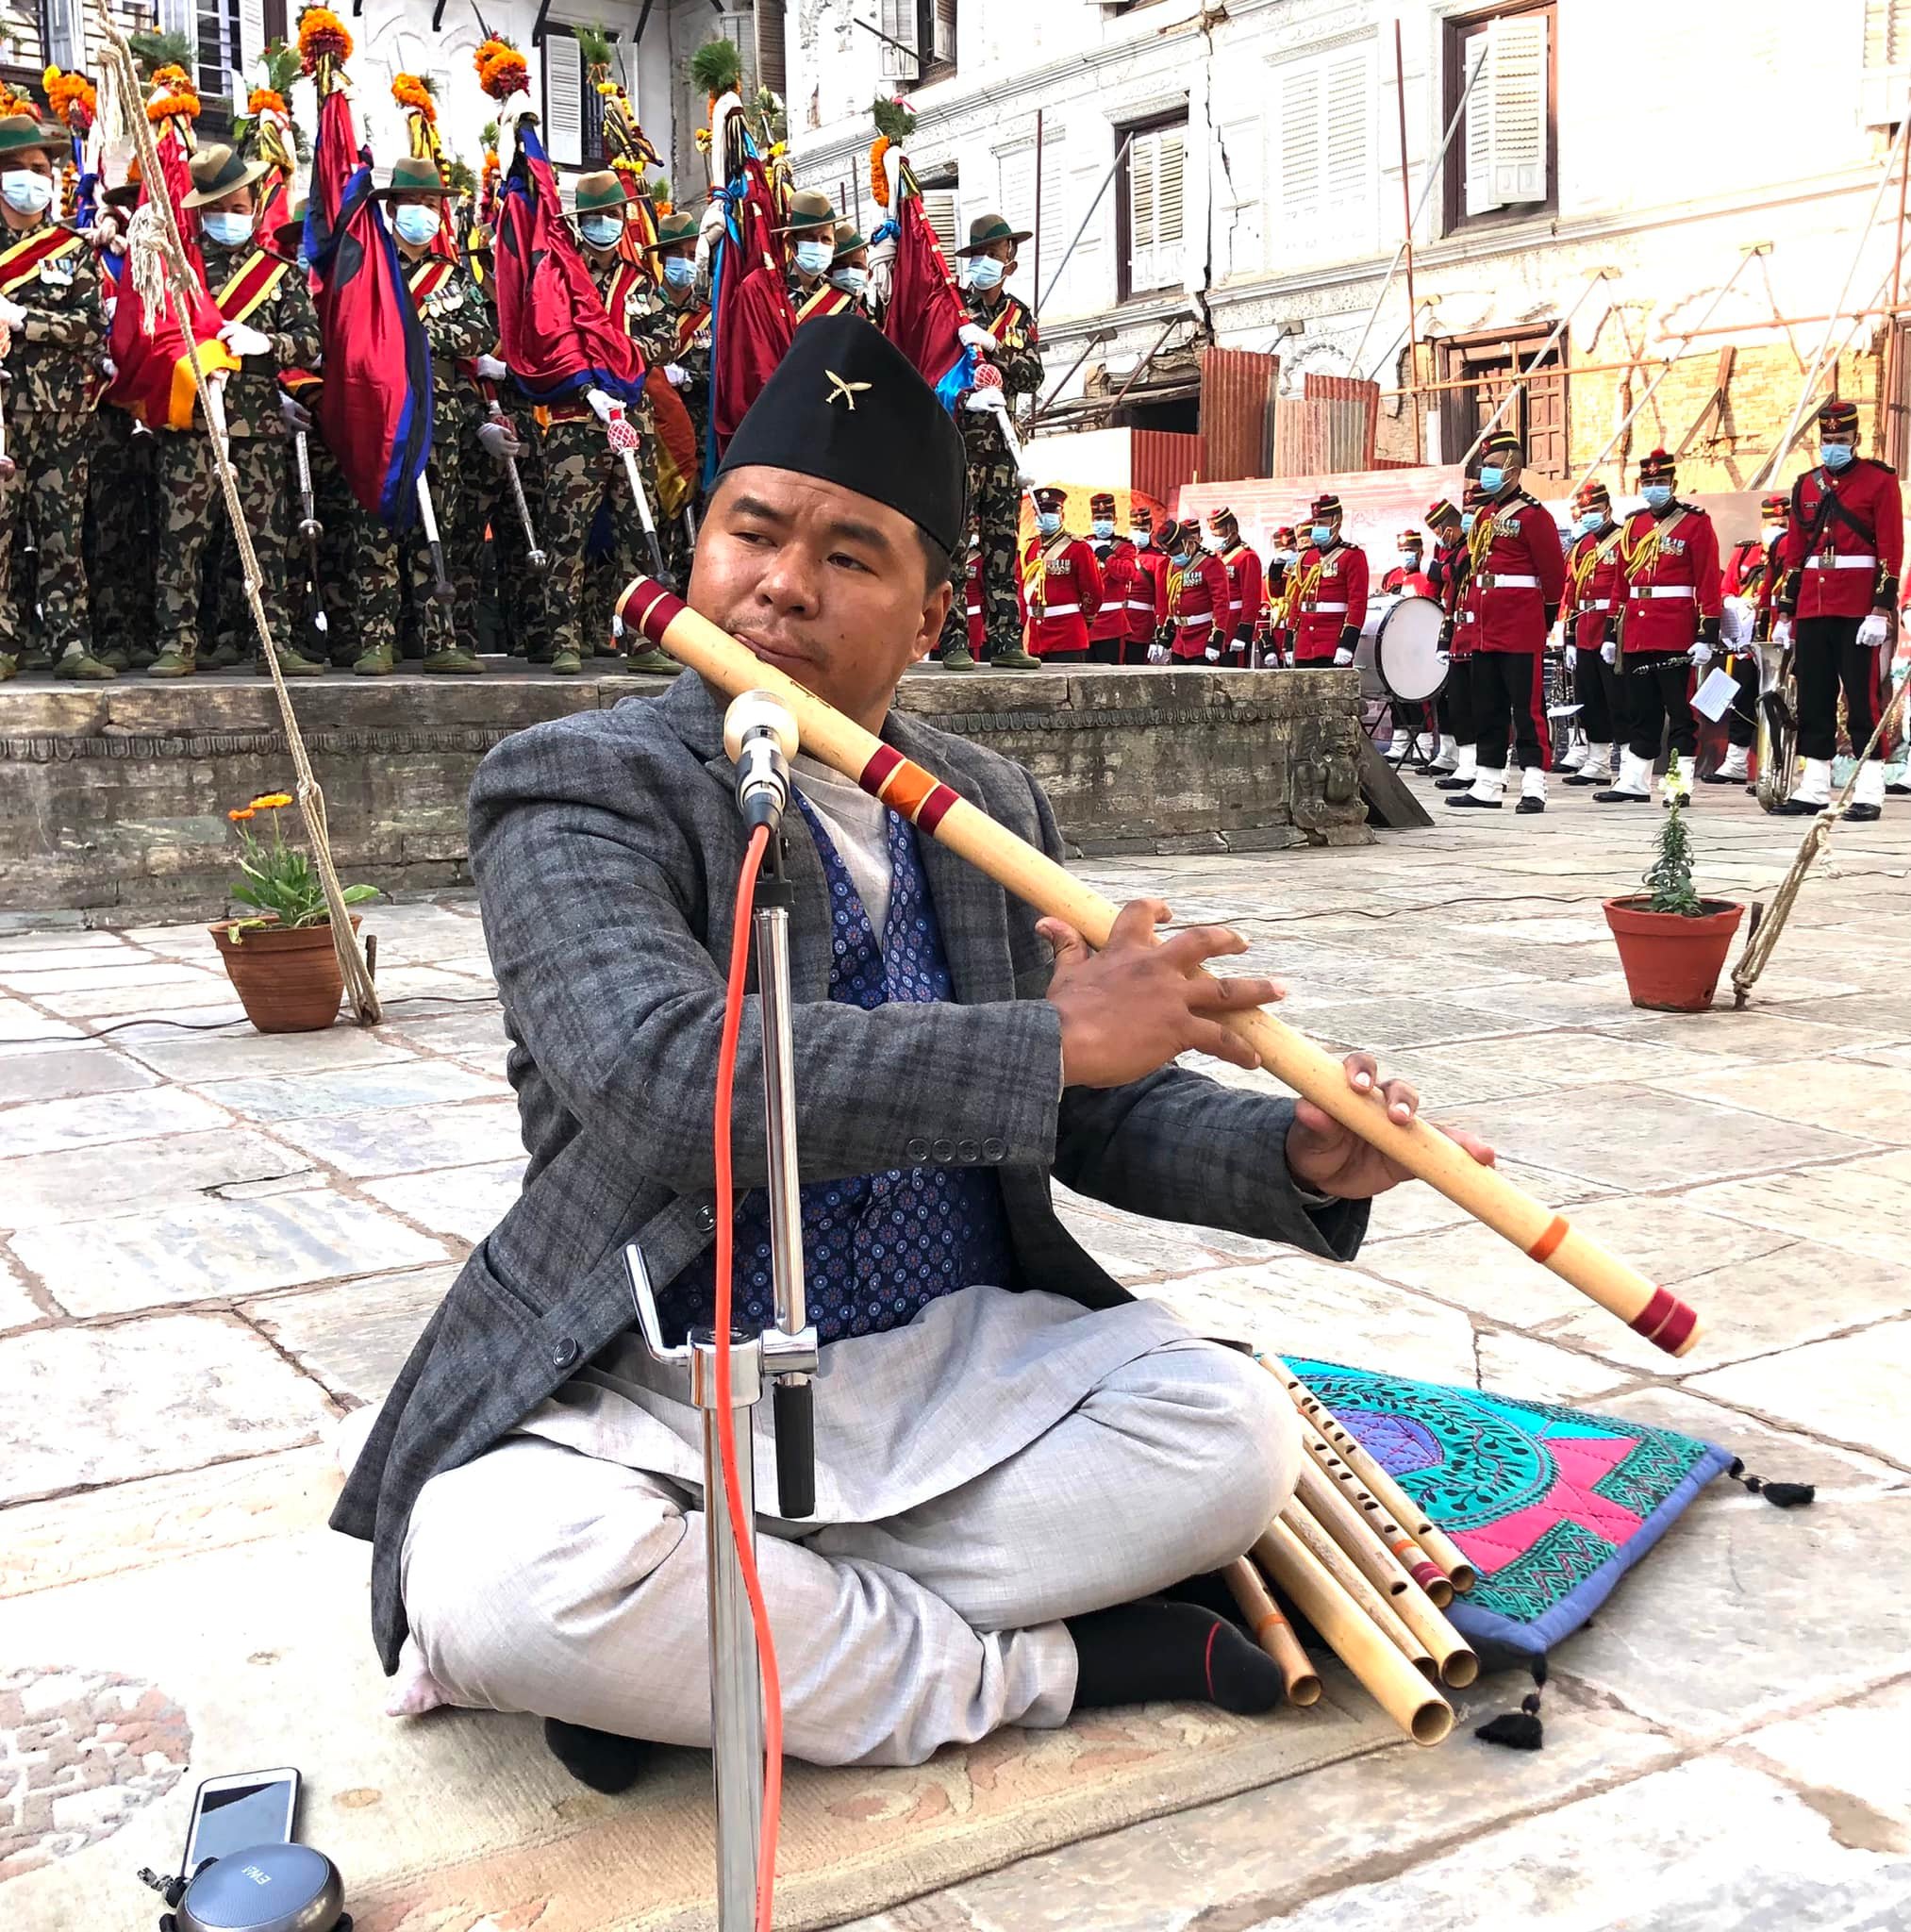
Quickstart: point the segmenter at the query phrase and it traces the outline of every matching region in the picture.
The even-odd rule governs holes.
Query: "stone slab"
[[[1693,1205],[1758,1226],[1782,1231],[1812,1241],[1888,1261],[1903,1256],[1906,1246],[1896,1217],[1878,1208],[1911,1184],[1911,1152],[1897,1152],[1861,1160],[1835,1164],[1692,1191],[1686,1198]]]
[[[422,1330],[456,1278],[457,1266],[437,1266],[391,1274],[361,1277],[338,1286],[246,1304],[241,1311],[332,1393],[373,1404],[384,1398]]]
[[[158,1028],[136,1028],[112,1036],[119,1048],[169,1078],[188,1084],[368,1066],[407,1058],[407,1048],[389,1027],[366,1029],[342,1020],[328,1029],[312,1033],[263,1035],[247,1028],[229,1033],[187,1035]]]
[[[0,1340],[0,1502],[15,1502],[89,1485],[115,1483],[292,1447],[316,1441],[330,1413],[316,1384],[294,1370],[260,1336],[230,1317],[171,1314],[108,1326],[29,1331]]]
[[[108,1048],[87,1048],[39,1053],[23,1053],[0,1058],[0,1107],[21,1102],[73,1098],[127,1091],[157,1085],[155,1074],[136,1060]]]
[[[32,1103],[0,1111],[0,1159],[141,1139],[158,1134],[189,1134],[230,1125],[230,1114],[204,1098],[171,1088],[157,1088],[145,1091]]]
[[[276,1135],[345,1174],[359,1177],[388,1175],[477,1164],[515,1158],[522,1150],[515,1101],[479,1101],[281,1123]]]
[[[1851,1704],[1824,1709],[1754,1732],[1742,1742],[1741,1755],[1762,1763],[1802,1789],[1802,1795],[1825,1816],[1836,1840],[1850,1849],[1900,1854],[1911,1853],[1911,1753],[1903,1748],[1911,1719],[1911,1684],[1900,1682]]]
[[[108,1157],[94,1148],[67,1149],[0,1161],[0,1226],[25,1228],[91,1219],[104,1208],[115,1213],[141,1212],[218,1190],[273,1180],[308,1181],[315,1172],[308,1157],[246,1126],[113,1143]]]
[[[418,1224],[474,1244],[489,1234],[519,1197],[525,1158],[522,1157],[474,1167],[448,1169],[366,1183],[364,1191]]]
[[[379,1269],[392,1269],[445,1259],[444,1247],[372,1205],[322,1188],[242,1200],[204,1197],[151,1212],[15,1233],[13,1250],[68,1312],[88,1318],[177,1303],[232,1302],[251,1294]]]
[[[504,1082],[457,1066],[408,1058],[298,1075],[278,1074],[200,1083],[208,1096],[237,1114],[268,1124],[285,1121],[378,1112],[395,1108],[504,1095],[509,1092]]]
[[[1911,1144],[1911,1069],[1870,1065],[1836,1058],[1778,1062],[1720,1073],[1681,1083],[1685,1091],[1769,1116],[1830,1128],[1874,1141]]]
[[[500,1007],[493,1005],[480,1008],[407,1008],[389,1029],[393,1039],[419,1052],[442,1056],[488,1070],[503,1072],[509,1044]]]
[[[47,1312],[31,1296],[25,1282],[5,1257],[0,1256],[0,1329],[11,1329],[44,1320]]]
[[[1820,1341],[1694,1378],[1694,1391],[1820,1436],[1881,1455],[1911,1469],[1911,1405],[1904,1397],[1911,1381],[1911,1321],[1892,1321],[1843,1337]]]

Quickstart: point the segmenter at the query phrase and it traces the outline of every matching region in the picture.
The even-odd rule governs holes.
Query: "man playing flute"
[[[1097,954],[824,766],[798,756],[787,818],[804,1262],[823,1361],[816,1386],[817,1512],[800,1524],[760,1515],[759,1563],[782,1671],[788,1749],[818,1763],[911,1763],[1004,1724],[1057,1726],[1076,1708],[1172,1696],[1259,1711],[1280,1697],[1281,1673],[1233,1625],[1171,1591],[1242,1554],[1288,1500],[1299,1454],[1292,1409],[1271,1376],[1110,1279],[1057,1220],[1050,1181],[1162,1220],[1221,1226],[1335,1259],[1356,1253],[1373,1197],[1405,1175],[1314,1106],[1225,1085],[1175,1063],[1190,1050],[1249,1067],[1255,1056],[1218,1016],[1281,997],[1271,980],[1205,974],[1248,942],[1215,925],[1165,934],[1166,905],[1136,901]],[[729,939],[745,839],[722,743],[724,696],[690,675],[661,697],[535,725],[489,755],[472,791],[472,858],[506,1018],[529,1163],[520,1199],[471,1257],[399,1375],[332,1520],[374,1543],[372,1615],[381,1659],[456,1705],[541,1714],[554,1751],[597,1789],[625,1789],[651,1745],[709,1742],[700,1415],[636,1334],[623,1246],[641,1248],[670,1343],[713,1316],[711,1120]],[[1055,858],[1064,849],[1049,802],[1026,770],[889,708],[902,674],[937,646],[966,523],[962,438],[911,364],[866,322],[844,315],[806,326],[732,441],[702,529],[688,599],[699,612]],[[754,994],[743,1013],[735,1111],[735,1325],[752,1331],[772,1321],[759,1018]],[[1355,1053],[1345,1077],[1405,1122],[1417,1096]]]

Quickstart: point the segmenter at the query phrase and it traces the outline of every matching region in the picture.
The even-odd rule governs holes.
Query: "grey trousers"
[[[1271,1376],[1240,1354],[1193,1338],[1158,1346],[1109,1372],[1058,1422],[983,1474],[881,1522],[831,1524],[800,1540],[765,1519],[757,1554],[780,1665],[788,1751],[820,1764],[912,1764],[1004,1725],[1058,1726],[1074,1701],[1076,1655],[1061,1620],[1151,1593],[1242,1555],[1291,1494],[1300,1451],[1293,1411]],[[534,1713],[664,1743],[709,1744],[705,1521],[695,1488],[531,1435],[513,1435],[470,1463],[431,1478],[417,1501],[404,1548],[404,1601],[426,1666],[456,1704]]]

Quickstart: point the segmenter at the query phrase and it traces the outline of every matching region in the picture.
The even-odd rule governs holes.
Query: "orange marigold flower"
[[[401,73],[393,78],[391,91],[394,101],[403,108],[417,111],[427,125],[437,125],[438,111],[430,89],[423,77],[407,73]]]
[[[304,71],[313,74],[322,58],[341,61],[349,58],[353,50],[352,37],[338,14],[325,7],[310,6],[299,14],[297,42]]]
[[[517,50],[505,43],[500,43],[479,68],[479,76],[482,90],[492,98],[502,102],[528,88],[528,69],[523,58]]]
[[[255,797],[248,809],[280,808],[289,806],[293,802],[291,795],[282,792],[274,792]]]
[[[230,809],[227,814],[229,821],[237,824],[252,819],[255,815],[254,808],[249,807],[244,808]]]
[[[289,119],[291,110],[282,94],[272,89],[258,88],[251,91],[248,96],[246,110],[248,116],[256,118],[268,111]]]

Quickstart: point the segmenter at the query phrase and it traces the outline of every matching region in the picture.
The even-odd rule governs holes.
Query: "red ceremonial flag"
[[[636,404],[644,391],[646,364],[639,346],[610,317],[561,213],[558,186],[534,126],[525,124],[517,130],[517,151],[499,200],[493,249],[501,352],[519,388],[537,405],[546,405],[597,389],[628,406]]]
[[[417,483],[429,458],[433,423],[431,362],[424,327],[374,192],[370,156],[357,145],[347,94],[336,87],[322,101],[303,251],[315,271],[315,297],[324,346],[323,383],[317,410],[324,440],[359,505],[396,531],[407,528],[417,512]]]
[[[962,392],[973,387],[974,353],[960,341],[960,329],[971,321],[938,239],[924,212],[919,188],[906,165],[899,172],[896,215],[896,252],[891,268],[890,295],[884,322],[885,332],[936,391],[947,408],[954,408]]]
[[[193,426],[196,396],[188,341],[174,319],[174,305],[168,300],[149,316],[128,273],[118,276],[117,302],[110,331],[110,356],[117,371],[105,393],[106,400],[124,408],[149,428],[190,429]],[[192,187],[184,146],[175,131],[168,125],[157,144],[168,196],[177,220],[194,279],[183,292],[202,373],[236,370],[240,365],[218,337],[224,321],[207,290],[194,221],[183,205]],[[139,205],[143,208],[152,196],[152,183],[142,180]]]
[[[706,455],[706,479],[713,473],[716,459],[793,341],[795,322],[775,251],[772,195],[762,163],[752,152],[730,174],[728,222],[715,248],[712,275],[711,449]]]
[[[670,384],[660,365],[652,364],[647,371],[645,388],[651,402],[656,439],[656,475],[659,504],[665,515],[676,515],[694,491],[697,473],[698,448],[694,425],[677,391]]]

